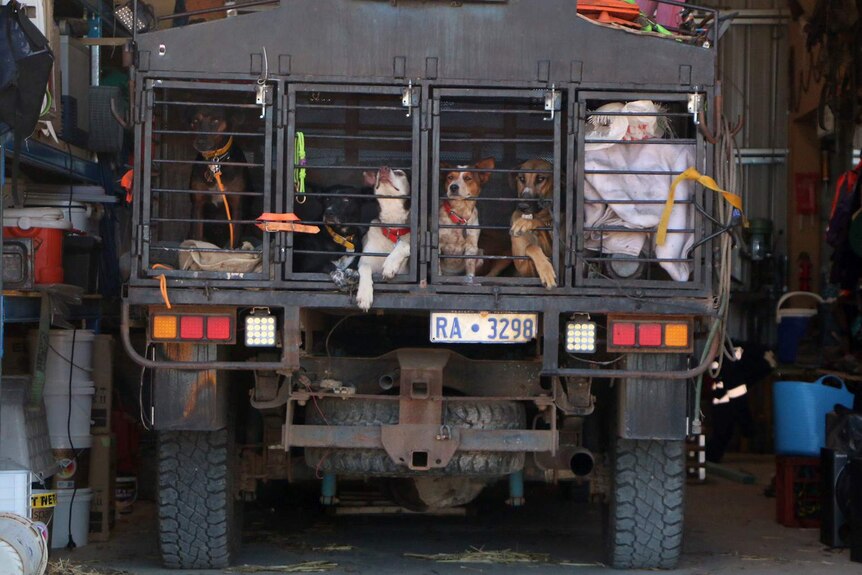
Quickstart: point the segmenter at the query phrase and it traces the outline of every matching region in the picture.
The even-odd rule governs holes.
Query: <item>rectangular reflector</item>
[[[667,324],[665,328],[665,344],[670,347],[688,347],[689,343],[689,332],[687,324]]]
[[[152,330],[152,335],[153,339],[177,339],[177,317],[173,315],[157,315],[153,317]]]
[[[231,317],[208,317],[207,322],[207,339],[212,340],[226,340],[231,339]]]
[[[614,346],[633,346],[635,343],[635,324],[631,323],[613,323],[612,340]]]
[[[185,316],[180,318],[180,339],[202,339],[204,332],[204,318],[200,316]]]
[[[659,347],[662,343],[662,325],[660,324],[648,323],[650,324],[640,324],[638,327],[638,342],[640,346],[651,347]]]

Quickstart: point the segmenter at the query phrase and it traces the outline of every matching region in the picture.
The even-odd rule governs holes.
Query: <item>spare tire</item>
[[[383,449],[315,448],[306,448],[305,457],[307,465],[323,473],[384,477],[447,476],[497,477],[513,473],[523,469],[525,457],[524,452],[484,452],[458,451],[445,468],[426,471],[414,471],[401,464],[394,462]],[[398,423],[399,402],[395,400],[383,400],[359,398],[323,398],[309,403],[306,409],[306,423],[313,425],[367,426],[394,425]],[[444,423],[453,428],[486,429],[526,429],[526,412],[523,404],[510,401],[449,401],[444,405]]]

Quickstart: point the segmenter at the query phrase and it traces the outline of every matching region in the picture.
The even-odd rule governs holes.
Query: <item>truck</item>
[[[227,6],[228,16],[193,21],[218,9],[205,9],[168,16],[175,26],[136,30],[130,76],[135,152],[131,271],[122,306],[122,338],[130,358],[153,372],[143,411],[158,435],[158,513],[161,560],[171,568],[216,568],[228,565],[236,553],[242,505],[275,480],[318,481],[321,504],[339,509],[339,485],[356,478],[378,486],[395,505],[417,512],[465,506],[491,483],[508,482],[508,506],[525,505],[524,481],[583,484],[605,506],[607,563],[617,568],[674,568],[682,547],[687,437],[701,432],[700,379],[723,345],[729,292],[730,233],[740,211],[703,183],[716,161],[702,124],[716,97],[716,30],[708,24],[688,34],[645,32],[607,13],[589,14],[574,0],[283,0]],[[400,171],[411,182],[404,195],[406,264],[393,278],[374,277],[374,301],[367,313],[357,307],[355,285],[300,265],[315,249],[303,248],[304,232],[328,233],[322,210],[337,192],[375,207],[366,183],[379,184],[381,170]],[[446,275],[440,232],[458,226],[439,217],[447,172],[469,169],[482,158],[492,158],[478,200],[480,240],[500,240],[474,257],[503,270],[497,275]],[[511,218],[520,199],[512,185],[530,159],[544,160],[553,191],[543,200],[550,219],[535,229],[547,235],[555,286],[512,268]],[[228,229],[231,241],[205,243],[195,229]],[[223,186],[221,176],[234,168],[246,174],[242,186]],[[686,4],[698,21],[717,22],[715,11]],[[195,144],[201,136],[225,137],[211,153]],[[359,238],[341,238],[350,244],[348,261],[362,257]],[[358,222],[362,232],[386,225],[379,217]],[[207,212],[194,208],[199,195],[214,206]]]

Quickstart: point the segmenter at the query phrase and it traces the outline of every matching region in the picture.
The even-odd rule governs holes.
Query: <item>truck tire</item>
[[[445,468],[419,472],[415,472],[395,463],[383,449],[340,449],[306,448],[305,455],[307,465],[321,472],[338,474],[388,477],[429,476],[458,476],[491,477],[507,475],[523,469],[525,457],[524,453],[506,452],[457,452]],[[399,401],[388,400],[324,398],[309,403],[306,409],[306,422],[313,425],[374,426],[398,424]],[[481,402],[452,401],[445,404],[444,419],[451,427],[481,429],[526,429],[526,414],[523,404],[509,401]]]
[[[238,546],[241,527],[238,515],[240,503],[233,501],[233,473],[235,465],[233,458],[233,440],[227,428],[215,431],[164,431],[159,433],[158,460],[159,545],[163,563],[167,568],[184,569],[206,569],[223,568],[229,565]]]
[[[685,473],[685,452],[683,441],[641,440],[616,439],[612,452],[612,489],[606,528],[607,558],[609,564],[615,569],[673,569],[676,565],[682,549],[683,530]]]

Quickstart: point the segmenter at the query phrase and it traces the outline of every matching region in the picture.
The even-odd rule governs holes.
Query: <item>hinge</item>
[[[286,94],[282,94],[280,99],[280,103],[276,120],[277,126],[278,128],[282,128],[287,125],[288,103],[288,99]]]
[[[422,101],[420,106],[421,112],[421,116],[420,127],[421,131],[428,132],[431,128],[432,120],[429,111],[430,106],[428,101]]]
[[[148,88],[143,94],[143,105],[141,108],[141,122],[147,122],[151,121],[154,107],[155,105],[155,97],[154,90]]]
[[[430,231],[424,231],[420,253],[420,263],[429,263],[431,260],[431,254],[435,244],[436,244],[436,234]]]
[[[412,117],[413,109],[419,105],[420,98],[419,97],[419,89],[413,87],[412,80],[410,80],[407,87],[403,87],[401,95],[401,106],[407,108],[406,117]]]
[[[579,103],[574,101],[569,102],[568,119],[568,134],[572,135],[577,133],[578,123],[577,119],[578,115],[576,113],[579,107]]]
[[[142,257],[144,249],[144,244],[149,242],[149,224],[138,224],[138,232],[136,235],[137,244],[136,247],[137,255]]]
[[[273,259],[275,263],[279,263],[280,264],[286,262],[286,251],[284,238],[284,234],[280,232],[276,232],[274,239],[275,246]]]

